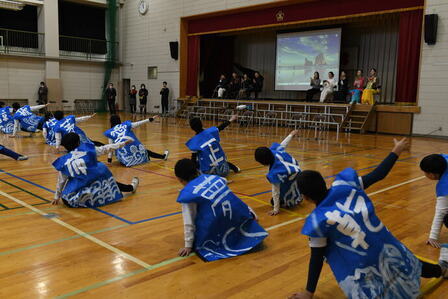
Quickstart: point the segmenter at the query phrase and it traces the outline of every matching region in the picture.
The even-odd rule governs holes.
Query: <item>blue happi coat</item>
[[[438,182],[436,186],[436,193],[437,197],[446,196],[448,196],[448,167],[447,170],[443,173]],[[448,163],[448,155],[442,154],[442,155]]]
[[[228,175],[229,171],[229,166],[227,162],[225,154],[220,144],[219,128],[215,127],[211,127],[198,134],[191,138],[185,145],[192,151],[198,153],[199,166],[201,173],[211,174],[215,174],[224,177]]]
[[[11,108],[8,106],[4,108],[0,108],[0,130],[5,134],[11,134],[13,133],[14,125],[14,119],[11,113]]]
[[[131,138],[135,141],[115,151],[116,156],[120,163],[128,167],[149,162],[149,159],[147,151],[142,143],[136,137],[132,130],[132,121],[126,121],[121,124],[117,125],[110,129],[103,134],[110,139],[112,139],[114,143],[122,142],[130,139]]]
[[[54,129],[55,133],[61,133],[61,137],[69,133],[74,133],[78,134],[80,138],[80,142],[83,143],[93,144],[93,143],[86,135],[84,131],[77,126],[76,125],[76,119],[74,115],[69,115],[64,118],[57,123]]]
[[[44,123],[43,128],[46,129],[47,135],[46,133],[45,142],[49,145],[54,146],[56,145],[55,130],[54,132],[55,126],[56,126],[58,121],[54,118],[52,118],[50,119]]]
[[[21,129],[24,131],[30,132],[34,132],[37,130],[38,126],[44,122],[45,118],[37,115],[32,112],[29,105],[25,105],[17,110],[13,116],[14,120],[18,120],[20,123]]]
[[[274,163],[270,166],[269,171],[266,177],[271,184],[280,184],[280,201],[282,206],[293,207],[302,201],[301,195],[297,185],[296,177],[301,171],[298,163],[291,155],[286,152],[284,147],[277,143],[273,143],[270,149],[274,156]]]
[[[84,143],[74,150],[53,162],[53,166],[64,175],[68,176],[68,180],[62,192],[61,197],[65,203],[72,207],[97,207],[106,205],[118,201],[123,197],[114,178],[108,168],[102,163],[97,160],[97,156],[95,146],[90,144]]]
[[[348,298],[416,298],[419,294],[420,285],[421,263],[408,249],[391,234],[376,215],[373,204],[364,191],[359,178],[355,170],[348,168],[338,174],[327,196],[307,218],[301,233],[310,237],[327,239],[326,258],[340,286]]]
[[[194,239],[194,249],[198,255],[207,261],[212,261],[240,255],[246,253],[260,243],[268,234],[258,223],[255,219],[248,206],[237,197],[228,187],[225,179],[215,175],[202,175],[189,182],[181,191],[178,197],[177,202],[185,204],[188,203],[197,203],[197,214],[195,220],[196,229]]]

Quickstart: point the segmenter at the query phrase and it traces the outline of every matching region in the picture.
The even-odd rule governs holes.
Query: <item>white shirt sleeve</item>
[[[284,148],[286,148],[292,139],[293,135],[289,134],[291,135],[289,135],[282,141],[280,145]]]
[[[118,142],[120,143],[115,143],[102,146],[94,148],[96,149],[97,156],[98,155],[102,155],[110,153],[117,149],[118,149],[126,145],[126,142]]]
[[[42,134],[44,139],[46,140],[47,134],[47,129],[46,128],[42,128]]]
[[[112,159],[113,155],[113,153],[111,150],[108,154],[108,159]],[[109,144],[113,144],[113,140],[109,138],[109,140],[108,138]]]
[[[145,120],[138,121],[136,122],[132,122],[132,128],[137,128],[139,126],[150,122],[150,120],[149,119],[145,119]]]
[[[16,136],[19,131],[20,133],[20,121],[16,119],[15,118],[14,123],[13,134],[11,135]]]
[[[439,236],[443,223],[443,219],[446,214],[448,214],[448,196],[443,196],[437,198],[435,213],[432,224],[430,234],[430,239],[433,239],[438,240]]]
[[[191,248],[193,247],[194,239],[194,235],[196,227],[195,226],[195,220],[197,212],[197,204],[195,203],[183,203],[182,206],[182,211],[184,226],[184,233],[185,247]]]
[[[42,109],[46,107],[46,105],[38,105],[34,106],[30,106],[30,110],[32,111],[36,111]]]
[[[63,190],[68,179],[68,177],[60,172],[58,174],[58,179],[56,187],[55,197],[53,198],[58,199],[59,199]]]
[[[273,206],[273,210],[277,212],[279,211],[280,207],[280,184],[272,184],[272,192]]]
[[[309,240],[309,247],[318,248],[326,247],[327,245],[327,238],[323,237],[310,237]]]
[[[86,121],[92,118],[94,116],[92,115],[87,115],[89,116],[76,117],[75,119],[76,123],[78,123]]]
[[[55,145],[58,150],[59,146],[60,148],[61,142],[62,137],[60,132],[56,132],[55,135],[55,137],[56,145]]]

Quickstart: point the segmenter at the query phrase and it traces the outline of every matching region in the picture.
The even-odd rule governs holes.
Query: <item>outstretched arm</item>
[[[222,123],[217,127],[219,131],[222,131],[223,130],[230,125],[230,124],[236,120],[237,120],[238,116],[236,115],[232,115],[230,119],[227,121],[225,121]]]
[[[13,131],[12,135],[9,136],[11,137],[15,137],[20,130],[20,121],[16,119],[15,118],[14,123]]]
[[[309,266],[307,282],[306,288],[305,292],[297,293],[288,298],[301,299],[308,298],[312,298],[317,287],[318,282],[323,265],[326,249],[327,238],[310,238],[311,254],[309,262]]]
[[[293,130],[281,143],[280,145],[284,148],[286,148],[294,136],[298,134],[298,130]]]
[[[50,104],[45,104],[43,105],[30,106],[30,110],[33,111],[37,111],[44,108]]]
[[[152,122],[160,116],[157,115],[155,116],[150,118],[135,122],[132,122],[132,128],[136,128],[140,126],[149,122]]]
[[[133,142],[134,140],[130,138],[129,139],[123,142],[116,143],[95,147],[97,155],[102,155],[107,154],[114,151],[115,150],[125,146],[126,145]]]
[[[443,224],[444,216],[448,214],[448,196],[442,196],[437,198],[435,213],[432,224],[429,238],[427,242],[427,244],[432,246],[436,248],[440,248],[440,244],[438,241],[441,229]]]
[[[108,154],[108,163],[112,163],[112,159],[113,153],[111,150]],[[108,138],[109,144],[113,144],[113,140],[109,138],[109,140]]]
[[[268,213],[270,216],[274,216],[278,214],[279,214],[280,204],[280,184],[272,184],[272,191],[273,209]]]
[[[55,195],[52,204],[58,204],[60,198],[63,190],[68,179],[68,177],[60,172],[58,174],[58,180],[57,182]]]
[[[184,235],[185,247],[179,250],[179,256],[185,256],[189,255],[192,251],[194,240],[194,236],[196,228],[195,225],[195,220],[197,212],[197,203],[189,203],[185,204],[182,204],[182,211],[184,226]]]
[[[75,118],[76,123],[78,123],[86,121],[90,119],[96,115],[96,113],[94,113],[94,114],[86,116],[78,117]]]
[[[373,171],[366,175],[362,177],[363,188],[366,189],[377,182],[385,178],[391,170],[398,158],[401,153],[409,147],[409,144],[406,138],[404,138],[398,141],[394,138],[394,147],[392,151]]]

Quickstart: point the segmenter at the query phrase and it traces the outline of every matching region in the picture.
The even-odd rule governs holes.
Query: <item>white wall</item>
[[[416,114],[414,118],[414,123],[413,132],[416,134],[426,134],[441,127],[443,131],[434,133],[434,135],[448,136],[448,94],[447,90],[448,76],[448,1],[444,0],[426,0],[426,9],[425,14],[436,13],[439,17],[437,40],[435,45],[429,46],[423,43],[422,50],[419,92],[419,104],[422,110],[421,114]]]
[[[36,104],[38,87],[40,82],[44,80],[45,74],[45,63],[43,60],[27,59],[21,59],[4,56],[5,57],[0,57],[0,99],[29,99],[29,104]]]
[[[146,0],[149,5],[149,9],[145,16],[139,15],[137,8],[139,0],[126,0],[121,10],[121,34],[120,41],[122,45],[122,61],[124,65],[122,69],[122,78],[131,79],[131,84],[139,85],[145,83],[150,92],[148,104],[148,109],[157,112],[153,107],[160,104],[160,97],[159,93],[162,81],[167,81],[171,91],[170,96],[172,100],[179,96],[179,63],[170,57],[169,41],[179,41],[180,33],[180,18],[186,16],[263,3],[274,2],[265,0],[199,0]],[[158,66],[158,80],[147,80],[147,66]]]

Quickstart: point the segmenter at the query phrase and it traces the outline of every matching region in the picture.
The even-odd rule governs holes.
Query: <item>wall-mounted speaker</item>
[[[176,41],[171,41],[173,42],[169,42],[170,50],[171,57],[175,60],[178,60],[178,47],[179,49],[178,42]]]
[[[432,45],[436,44],[437,36],[438,19],[438,15],[436,14],[427,14],[429,15],[425,15],[424,32],[424,37],[425,43],[429,44],[427,45]]]

